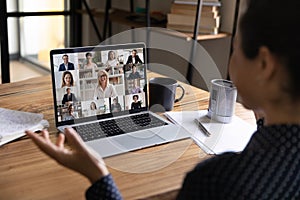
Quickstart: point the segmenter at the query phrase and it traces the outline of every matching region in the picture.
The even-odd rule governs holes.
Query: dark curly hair
[[[133,95],[133,100],[136,96],[137,99],[139,99],[139,96],[137,95]]]

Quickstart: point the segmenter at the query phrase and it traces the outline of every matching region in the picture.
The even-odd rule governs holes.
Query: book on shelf
[[[182,4],[172,3],[171,6],[171,13],[172,11],[179,12],[194,12],[196,15],[197,5],[187,4]],[[202,12],[214,12],[219,11],[219,6],[207,6],[203,5],[201,11]]]
[[[179,25],[187,25],[194,26],[195,22],[196,16],[188,15],[177,14],[169,13],[167,16],[168,20],[168,24]],[[212,28],[214,27],[219,28],[220,24],[220,16],[218,16],[214,18],[210,17],[201,17],[200,22],[200,27],[205,28]]]
[[[203,0],[202,2],[202,6],[221,6],[221,2],[218,0]],[[198,0],[174,0],[174,3],[179,4],[193,5],[197,5],[198,4]]]
[[[195,0],[175,0],[171,5],[170,11],[167,15],[167,28],[179,31],[186,32],[193,32],[196,18],[197,5],[190,2],[199,2]],[[209,1],[214,5],[202,5],[200,19],[200,23],[198,32],[201,34],[219,34],[220,20],[221,17],[219,12],[220,2],[216,0]],[[208,1],[203,1],[206,2]]]
[[[174,2],[177,2],[175,3],[180,2],[181,2],[189,4],[194,3],[198,3],[198,0],[174,0]],[[215,3],[219,3],[221,1],[219,0],[202,0],[202,3],[213,3],[211,2]]]
[[[195,16],[196,14],[196,9],[192,10],[193,9],[179,9],[175,8],[172,6],[170,10],[171,13],[173,14],[177,14],[188,15]],[[205,11],[205,10],[203,11],[202,9],[201,16],[202,17],[209,17],[214,18],[218,16],[219,16],[219,11],[217,10],[211,10]]]
[[[194,31],[194,25],[185,25],[171,24],[167,24],[167,28],[169,29],[176,30],[181,32],[185,32],[190,33]],[[218,34],[219,32],[219,28],[215,27],[209,28],[205,28],[199,27],[198,31],[200,35],[201,34],[210,34],[210,35],[214,34]]]

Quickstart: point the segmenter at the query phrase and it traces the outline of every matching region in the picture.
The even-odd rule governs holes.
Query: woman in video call
[[[141,101],[138,101],[139,97],[138,95],[133,95],[133,102],[131,104],[131,109],[133,110],[142,108],[141,107]]]
[[[97,113],[97,106],[95,102],[93,100],[90,104],[90,115],[96,115]]]
[[[97,69],[97,65],[92,61],[92,53],[88,52],[85,56],[86,56],[86,62],[88,62],[84,65],[84,69],[92,69],[96,70]]]
[[[64,87],[71,87],[75,85],[75,84],[72,73],[68,71],[64,71],[62,77],[62,83],[61,87],[63,88]]]
[[[119,65],[119,63],[117,59],[114,51],[109,51],[108,54],[108,59],[106,63],[106,70],[108,71],[113,70],[113,68]]]
[[[111,84],[109,82],[109,77],[108,73],[104,70],[100,70],[98,73],[98,84],[96,88],[95,87],[94,96],[94,100],[98,100],[106,98],[114,97],[118,95],[117,94],[115,87]]]
[[[230,78],[237,88],[241,103],[247,108],[253,110],[257,118],[263,117],[264,120],[258,120],[260,124],[243,151],[238,153],[229,152],[213,156],[200,163],[186,175],[181,188],[176,199],[220,199],[249,200],[300,199],[300,118],[300,86],[299,82],[300,72],[300,40],[299,33],[292,28],[284,28],[300,24],[300,0],[249,0],[247,9],[241,15],[235,36],[232,54],[230,58],[229,71]],[[68,128],[59,136],[56,145],[50,141],[48,131],[42,131],[42,137],[30,131],[26,132],[41,149],[61,164],[82,174],[89,179],[92,185],[86,192],[86,198],[90,200],[95,199],[123,199],[112,177],[100,156],[95,156],[89,150],[74,129]],[[72,151],[67,150],[64,146],[65,136],[70,143]]]
[[[142,91],[140,87],[138,85],[138,79],[134,79],[133,82],[133,86],[131,90],[131,94],[141,93]]]
[[[71,103],[68,107],[68,111],[65,115],[64,117],[64,121],[68,120],[72,120],[78,118],[78,116],[77,112],[74,112],[74,107]]]

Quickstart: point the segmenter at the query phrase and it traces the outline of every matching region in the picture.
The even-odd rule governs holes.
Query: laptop
[[[148,102],[147,83],[147,71],[146,48],[144,43],[132,43],[126,44],[81,47],[58,49],[53,49],[50,53],[53,95],[55,114],[55,124],[58,130],[62,132],[66,126],[71,126],[76,130],[86,144],[95,150],[103,157],[107,157],[151,146],[191,137],[190,133],[181,127],[170,122],[150,111]],[[136,54],[138,57],[132,58],[132,54]]]

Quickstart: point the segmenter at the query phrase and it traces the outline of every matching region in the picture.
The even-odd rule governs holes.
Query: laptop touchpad
[[[152,145],[164,143],[165,141],[165,140],[155,134],[154,134],[149,131],[149,134],[145,134],[145,132],[144,132],[141,134],[131,134],[123,135],[120,137],[110,138],[111,143],[112,142],[116,142],[115,144],[126,150],[131,150],[140,148],[147,147],[152,144]]]

